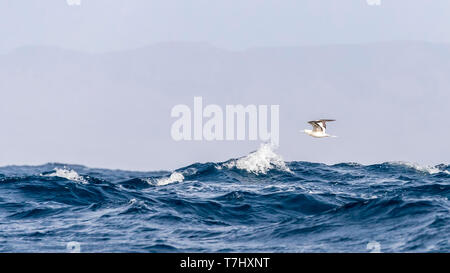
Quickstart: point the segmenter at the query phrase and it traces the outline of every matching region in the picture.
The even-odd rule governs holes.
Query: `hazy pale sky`
[[[449,116],[450,88],[450,0],[381,0],[381,5],[370,5],[364,0],[81,0],[81,5],[69,6],[66,0],[0,0],[0,165],[17,164],[42,164],[48,162],[76,163],[96,167],[151,170],[172,169],[196,162],[221,161],[244,155],[259,146],[259,142],[175,142],[170,138],[171,108],[176,104],[191,104],[194,96],[203,96],[207,104],[280,104],[281,142],[279,152],[286,160],[300,160],[330,163],[354,161],[366,163],[400,160],[429,164],[448,163],[450,129],[441,118]],[[319,141],[299,134],[299,130],[308,128],[306,121],[318,118],[337,118],[337,122],[330,125],[331,133],[341,136],[331,141]],[[357,133],[350,132],[355,127],[361,128]]]
[[[381,6],[369,6],[366,0],[193,0],[81,0],[81,6],[69,6],[66,0],[0,0],[0,50],[3,51],[26,45],[49,45],[81,50],[98,52],[134,48],[163,41],[205,41],[222,48],[235,49],[262,46],[289,46],[310,44],[355,43],[392,40],[412,40],[450,43],[450,0],[381,0]]]

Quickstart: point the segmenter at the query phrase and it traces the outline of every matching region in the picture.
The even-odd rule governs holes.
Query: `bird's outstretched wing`
[[[309,121],[308,123],[312,125],[313,127],[313,131],[316,132],[320,132],[324,131],[324,128],[320,125],[318,121]]]
[[[312,121],[307,122],[313,126],[313,131],[317,131],[316,132],[320,131],[325,132],[326,126],[326,122],[331,122],[336,120],[328,119],[322,119],[318,120]]]

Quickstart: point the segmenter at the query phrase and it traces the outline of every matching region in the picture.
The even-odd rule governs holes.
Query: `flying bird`
[[[305,129],[304,132],[305,133],[313,137],[319,138],[330,137],[337,137],[332,135],[326,134],[326,123],[329,122],[335,121],[336,120],[328,119],[322,119],[318,120],[312,121],[307,122],[313,126],[313,130],[311,130]]]

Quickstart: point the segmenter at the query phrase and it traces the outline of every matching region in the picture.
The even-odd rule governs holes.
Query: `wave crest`
[[[269,170],[273,169],[277,169],[288,172],[292,172],[286,165],[282,157],[274,152],[275,147],[270,144],[261,144],[260,148],[246,156],[238,159],[234,159],[224,163],[222,165],[230,169],[235,168],[246,171],[250,173],[257,174],[266,174]]]
[[[433,175],[431,174],[436,174],[441,173],[450,174],[450,172],[447,170],[439,168],[439,166],[431,166],[429,165],[423,166],[416,163],[412,163],[408,162],[399,161],[397,162],[390,162],[390,164],[395,165],[399,165],[414,169],[417,171],[423,172]]]
[[[80,175],[74,170],[63,168],[55,168],[53,173],[43,174],[43,176],[53,177],[57,177],[64,178],[68,180],[84,184],[88,184],[88,182],[84,177]]]
[[[175,171],[168,177],[157,179],[156,182],[157,185],[160,186],[166,185],[178,182],[182,182],[184,180],[184,176],[182,173],[178,172]]]

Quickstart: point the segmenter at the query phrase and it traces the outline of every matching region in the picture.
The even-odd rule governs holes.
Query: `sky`
[[[450,43],[450,2],[446,0],[380,0],[380,5],[369,5],[367,0],[282,0],[157,0],[79,0],[81,5],[68,5],[69,0],[25,0],[21,1],[1,0],[0,5],[0,51],[4,52],[18,47],[30,45],[48,45],[93,52],[130,49],[160,42],[171,41],[197,41],[208,42],[218,47],[228,49],[243,49],[253,47],[278,46],[293,46],[315,44],[355,43],[398,40],[426,41],[444,43]]]
[[[177,104],[192,105],[193,96],[203,96],[206,104],[249,104],[280,105],[281,140],[278,152],[287,160],[333,163],[354,161],[366,164],[388,161],[410,161],[425,164],[448,163],[450,129],[444,126],[440,117],[448,117],[450,58],[450,0],[381,0],[380,5],[369,5],[366,0],[282,0],[160,0],[81,0],[80,5],[69,5],[67,0],[0,0],[0,141],[0,165],[33,165],[55,162],[79,164],[96,167],[142,170],[176,169],[195,162],[222,161],[243,155],[258,148],[260,142],[175,142],[170,138],[171,108]],[[309,128],[305,121],[319,118],[337,118],[337,122],[328,126],[339,137],[330,141],[319,141],[299,135],[298,130]],[[362,129],[354,135],[349,132],[358,125]],[[438,134],[433,134],[434,128],[441,128]]]

